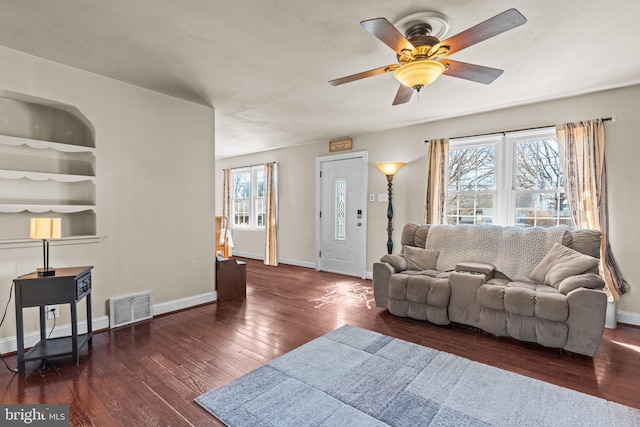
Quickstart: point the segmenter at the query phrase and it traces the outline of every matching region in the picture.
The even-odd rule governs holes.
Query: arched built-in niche
[[[0,241],[10,241],[28,238],[29,230],[29,218],[34,217],[62,217],[62,233],[64,237],[96,236],[96,185],[95,162],[95,132],[93,126],[77,108],[48,100],[0,90]]]

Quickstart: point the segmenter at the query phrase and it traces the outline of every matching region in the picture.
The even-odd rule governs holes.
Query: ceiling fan
[[[379,18],[362,21],[362,26],[397,53],[398,64],[393,64],[329,81],[334,86],[393,71],[396,79],[401,83],[392,105],[404,104],[410,100],[414,90],[418,92],[426,86],[432,83],[442,74],[485,84],[489,84],[502,74],[503,70],[447,59],[441,59],[475,44],[522,25],[526,22],[526,18],[515,9],[509,9],[443,41],[432,35],[432,26],[427,22],[416,23],[407,28],[404,35],[385,18]]]

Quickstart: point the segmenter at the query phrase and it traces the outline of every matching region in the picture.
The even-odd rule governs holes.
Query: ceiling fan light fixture
[[[414,89],[419,90],[432,83],[445,71],[446,67],[441,62],[430,60],[422,60],[405,64],[399,67],[394,73],[394,77],[403,85]]]

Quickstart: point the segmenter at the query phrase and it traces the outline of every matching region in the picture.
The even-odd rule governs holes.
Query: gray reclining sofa
[[[601,233],[594,230],[570,230],[565,227],[542,228],[538,227],[526,228],[491,225],[428,225],[408,224],[402,229],[402,254],[385,255],[373,267],[373,283],[376,305],[397,316],[424,320],[440,325],[446,325],[452,322],[474,326],[495,335],[511,337],[590,356],[594,356],[602,337],[605,322],[607,298],[603,289],[604,281],[598,272]]]

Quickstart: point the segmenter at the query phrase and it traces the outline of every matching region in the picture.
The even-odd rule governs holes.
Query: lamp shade
[[[373,166],[376,166],[384,175],[389,176],[394,176],[400,168],[404,166],[406,164],[403,162],[380,162],[382,163],[377,163]]]
[[[441,62],[430,60],[420,60],[404,64],[394,72],[395,78],[402,84],[405,86],[419,90],[419,89],[432,83],[445,71],[445,67]]]
[[[33,239],[43,239],[41,240],[57,239],[61,238],[61,218],[31,218],[30,223],[30,238]]]

